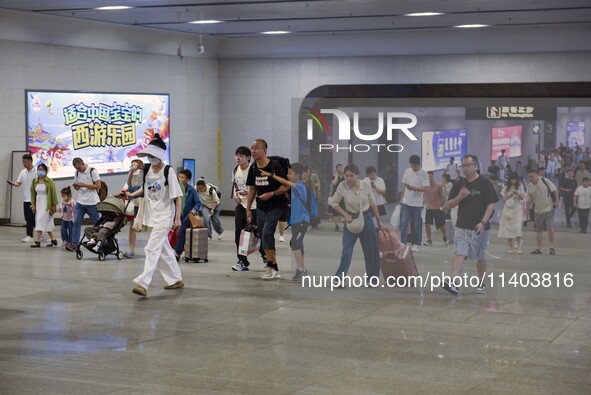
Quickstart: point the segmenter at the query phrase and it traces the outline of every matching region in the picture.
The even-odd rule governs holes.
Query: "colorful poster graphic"
[[[518,157],[522,156],[522,138],[523,126],[508,126],[506,127],[502,127],[492,128],[491,137],[492,135],[491,156],[491,160],[497,160],[503,149],[505,153],[508,158]]]
[[[73,158],[80,157],[89,165],[95,168],[102,174],[128,173],[131,160],[137,158],[137,153],[148,145],[155,133],[159,133],[168,146],[167,161],[170,162],[169,138],[169,96],[154,94],[100,93],[90,93],[47,91],[26,91],[27,148],[33,156],[35,165],[45,163],[50,169],[50,176],[54,179],[72,177],[76,171],[71,164]]]
[[[434,171],[444,169],[448,166],[450,157],[454,157],[456,164],[460,162],[462,157],[467,154],[467,133],[466,129],[458,129],[460,130],[426,131],[422,131],[422,166],[425,171]]]
[[[585,147],[585,122],[568,122],[566,127],[567,145],[568,148]]]

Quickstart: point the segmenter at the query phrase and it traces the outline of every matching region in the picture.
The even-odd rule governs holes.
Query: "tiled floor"
[[[496,274],[571,273],[575,285],[545,288],[489,286],[488,295],[477,295],[469,288],[454,298],[441,289],[416,289],[303,289],[288,280],[293,272],[288,243],[278,243],[283,279],[275,282],[262,282],[259,271],[233,272],[229,269],[235,261],[230,218],[223,218],[227,228],[225,240],[210,242],[209,263],[181,264],[186,288],[167,292],[157,274],[145,300],[132,295],[132,280],[142,269],[143,259],[117,261],[113,256],[101,263],[89,253],[80,261],[60,248],[33,250],[21,241],[23,229],[0,227],[0,394],[207,394],[212,393],[299,394],[591,394],[591,289],[590,236],[562,230],[558,235],[557,256],[507,255],[502,242],[493,235],[489,271]],[[323,229],[311,231],[306,238],[307,265],[312,275],[329,275],[335,272],[340,254],[341,236],[325,223]],[[420,274],[449,272],[452,248],[439,242],[416,255]],[[350,275],[361,275],[363,268],[361,250],[358,245]],[[525,234],[526,253],[531,249],[535,234],[529,229]],[[474,263],[468,262],[466,272],[475,274]],[[258,259],[252,258],[254,269],[263,267]],[[126,246],[126,228],[119,239]],[[140,235],[139,246],[143,246],[147,235]]]

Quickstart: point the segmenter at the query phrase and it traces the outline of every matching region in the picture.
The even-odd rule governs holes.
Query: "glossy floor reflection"
[[[497,275],[545,273],[573,273],[573,286],[527,287],[506,285],[489,287],[487,295],[477,295],[468,287],[456,298],[439,289],[372,289],[306,290],[288,280],[293,273],[288,243],[278,243],[282,280],[267,283],[260,280],[261,260],[252,257],[252,272],[231,272],[230,267],[235,263],[231,218],[223,218],[227,229],[224,241],[211,240],[209,263],[181,264],[186,288],[165,292],[160,275],[155,275],[147,300],[132,295],[132,279],[141,271],[143,259],[117,261],[113,256],[101,263],[89,253],[80,261],[60,248],[33,250],[21,241],[23,229],[0,227],[0,394],[194,394],[227,393],[283,394],[591,394],[591,265],[589,261],[590,236],[564,231],[557,235],[557,256],[529,256],[535,234],[529,229],[525,234],[525,255],[508,255],[502,242],[492,236],[489,271]],[[341,239],[328,223],[306,235],[307,267],[313,275],[333,275],[339,262]],[[424,247],[417,257],[420,274],[449,272],[453,248],[436,241],[435,247]],[[350,275],[362,275],[361,248],[357,247]],[[466,264],[466,273],[475,274],[474,263]],[[143,246],[147,235],[140,235],[139,246]],[[126,245],[125,229],[119,240]]]

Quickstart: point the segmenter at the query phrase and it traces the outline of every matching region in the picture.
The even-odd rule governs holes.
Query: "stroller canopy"
[[[104,212],[112,212],[118,215],[123,215],[125,211],[125,207],[122,200],[113,196],[109,196],[102,201],[97,204],[97,208],[99,212],[103,213]]]

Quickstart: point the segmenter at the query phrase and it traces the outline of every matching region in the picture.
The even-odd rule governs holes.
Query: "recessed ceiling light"
[[[96,10],[123,10],[133,8],[129,6],[105,6],[103,7],[97,7]]]
[[[222,23],[222,21],[218,20],[196,20],[188,23],[195,24],[213,24]]]
[[[264,31],[266,32],[261,32],[261,34],[274,35],[288,34],[292,32],[286,31]]]
[[[461,25],[453,26],[456,28],[478,28],[487,27],[490,25],[482,24],[463,24],[465,25]]]
[[[404,14],[404,16],[432,16],[443,15],[443,13],[435,12],[416,12],[418,13],[414,13]]]

